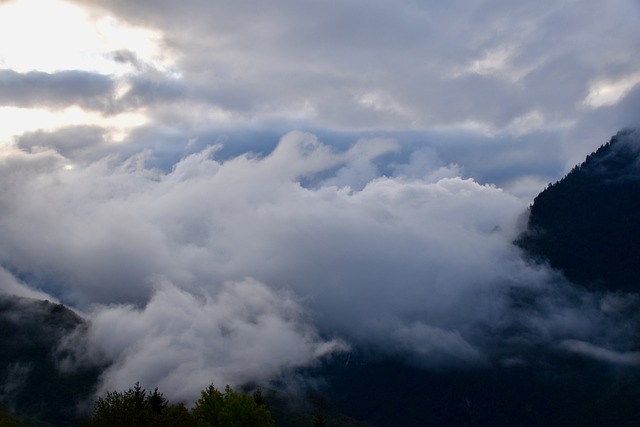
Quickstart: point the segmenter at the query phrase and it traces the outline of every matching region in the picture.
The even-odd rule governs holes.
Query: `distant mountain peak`
[[[535,198],[530,210],[527,229],[516,242],[538,261],[548,261],[552,267],[563,271],[568,279],[593,290],[640,291],[640,130],[628,129],[617,133],[610,141],[588,156],[584,162],[576,167],[564,178],[548,187]]]

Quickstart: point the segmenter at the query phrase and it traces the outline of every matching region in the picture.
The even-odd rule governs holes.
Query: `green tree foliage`
[[[0,406],[0,427],[26,427],[26,425],[21,422],[16,418],[7,410]]]
[[[247,394],[240,394],[235,392],[227,385],[223,394],[212,385],[211,385],[201,392],[201,396],[191,412],[198,422],[198,426],[225,427],[274,427],[275,423],[269,411],[261,399],[261,394],[252,397]]]
[[[319,412],[316,412],[313,419],[312,423],[312,427],[326,427],[327,425],[323,415]]]
[[[221,427],[274,427],[275,423],[267,407],[259,389],[252,396],[235,392],[227,385],[223,393],[211,385],[201,392],[201,395],[191,412],[182,403],[171,405],[157,389],[149,393],[137,383],[126,392],[112,391],[95,401],[93,414],[88,425],[95,427],[119,426],[144,427],[150,426],[157,427],[171,426],[180,427],[212,426]]]
[[[201,395],[192,411],[193,416],[198,420],[199,420],[201,425],[207,425],[216,426],[221,425],[220,422],[221,415],[224,404],[224,395],[212,385],[211,385],[201,392]]]
[[[95,402],[93,414],[90,424],[96,427],[119,426],[143,427],[152,426],[183,426],[187,427],[196,425],[195,421],[184,404],[170,405],[157,388],[150,395],[137,383],[126,392],[108,392],[105,397],[101,397]]]
[[[566,177],[548,187],[536,197],[531,207],[527,230],[515,242],[536,259],[548,261],[552,267],[563,271],[568,279],[593,290],[622,291],[637,291],[640,268],[638,257],[640,250],[640,178],[640,132],[623,131],[612,138],[609,142],[587,157],[584,163],[575,167]]]
[[[265,406],[266,408],[266,402],[263,396],[260,388],[258,388],[253,394],[252,396],[257,406]]]
[[[161,393],[158,392],[157,386],[152,393],[147,397],[148,410],[153,414],[159,415],[167,408],[168,402]]]

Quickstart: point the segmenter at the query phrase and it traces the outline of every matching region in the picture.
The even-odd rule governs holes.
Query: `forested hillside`
[[[69,370],[63,367],[68,350],[60,344],[69,333],[83,334],[86,327],[83,319],[61,304],[0,294],[0,427],[43,426],[166,426],[187,427],[191,425],[250,426],[272,426],[277,419],[277,426],[322,426],[328,424],[346,426],[367,426],[337,411],[322,395],[304,392],[297,396],[269,389],[263,398],[260,392],[236,392],[227,386],[223,391],[205,383],[200,398],[194,402],[169,402],[158,388],[148,392],[137,383],[128,390],[113,390],[95,398],[99,376],[107,365],[78,365]]]
[[[99,367],[94,366],[76,367],[70,370],[65,369],[60,365],[66,355],[64,350],[60,345],[62,337],[83,326],[83,320],[73,312],[60,304],[4,295],[0,296],[0,403],[34,420],[45,420],[61,426],[76,418],[78,406],[89,399],[94,392],[100,372]]]
[[[518,239],[518,244],[539,260],[547,260],[553,268],[561,270],[573,282],[595,290],[637,291],[640,287],[640,135],[637,130],[627,130],[617,134],[562,179],[547,188],[536,197],[531,207],[527,231]]]

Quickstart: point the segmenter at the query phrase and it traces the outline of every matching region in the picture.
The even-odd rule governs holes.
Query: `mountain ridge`
[[[63,305],[47,301],[0,294],[0,403],[39,426],[42,420],[59,425],[66,425],[76,418],[77,405],[91,397],[97,385],[100,367],[94,366],[80,367],[71,371],[59,368],[59,360],[65,355],[63,350],[59,347],[60,339],[77,329],[86,326],[84,320],[74,312]]]
[[[640,130],[628,129],[618,133],[559,181],[550,185],[537,196],[530,207],[527,228],[516,241],[517,245],[524,249],[530,257],[539,262],[548,262],[551,267],[562,271],[569,280],[591,290],[621,291],[628,292],[640,290],[640,260],[638,256],[640,252],[640,204]]]

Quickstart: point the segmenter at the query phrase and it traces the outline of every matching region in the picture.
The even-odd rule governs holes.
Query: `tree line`
[[[222,392],[212,384],[202,391],[194,406],[190,409],[183,403],[171,404],[157,388],[150,392],[146,390],[137,382],[134,386],[123,392],[115,391],[108,392],[94,401],[91,413],[80,418],[74,425],[78,427],[249,427],[275,427],[276,423],[259,388],[252,394],[235,392],[228,384]],[[32,427],[30,420],[17,417],[6,408],[0,406],[0,427]],[[327,423],[321,413],[317,412],[311,421],[311,427],[326,427]],[[31,420],[39,426],[44,424],[36,420]]]
[[[81,426],[92,427],[128,426],[135,427],[210,427],[275,427],[275,422],[259,389],[251,395],[237,392],[227,385],[223,392],[210,385],[203,390],[195,404],[190,410],[182,403],[171,404],[157,388],[149,393],[137,383],[133,387],[124,392],[112,391],[95,401],[92,414],[81,422]]]

